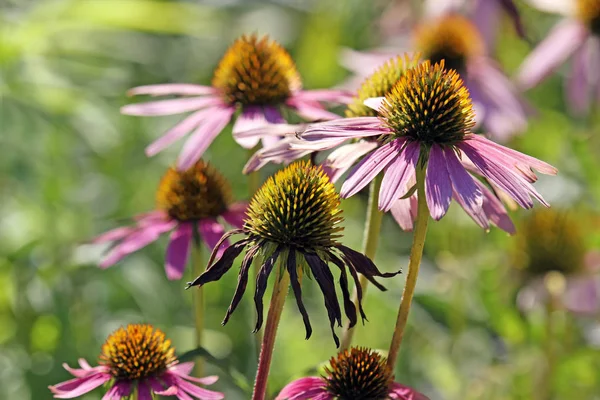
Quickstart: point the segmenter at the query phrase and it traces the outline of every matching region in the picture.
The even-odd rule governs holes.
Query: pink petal
[[[174,365],[172,365],[169,369],[170,372],[173,372],[178,375],[185,376],[190,375],[194,367],[194,362],[186,362],[182,363],[178,363]]]
[[[92,368],[85,360],[81,359],[79,361],[83,369],[73,368],[69,367],[68,364],[64,363],[62,364],[63,368],[74,376],[78,378],[84,378],[94,374],[106,372],[106,368],[100,367]]]
[[[216,94],[217,90],[214,87],[190,84],[158,84],[156,85],[151,85],[141,86],[130,89],[127,93],[129,96],[140,95],[150,95],[154,96],[171,95],[199,95]]]
[[[452,196],[452,185],[446,164],[443,151],[438,145],[433,145],[430,150],[428,163],[427,166],[425,188],[427,202],[431,216],[436,220],[441,219],[446,213],[450,204]]]
[[[341,146],[328,155],[326,159],[319,164],[327,174],[332,182],[336,182],[358,159],[375,149],[378,145],[377,142],[360,141],[360,142],[353,143]]]
[[[391,398],[399,400],[429,400],[428,397],[407,386],[394,382],[391,388]]]
[[[91,391],[107,382],[111,379],[111,374],[99,373],[83,378],[77,378],[57,384],[57,385],[49,387],[55,398],[75,398]]]
[[[205,389],[190,383],[180,378],[176,378],[176,384],[180,389],[197,398],[203,400],[220,400],[224,398],[224,396],[222,393]]]
[[[575,113],[582,114],[588,111],[591,100],[592,90],[595,85],[594,78],[598,79],[598,68],[600,64],[594,65],[593,60],[600,51],[600,45],[596,38],[589,38],[582,48],[575,52],[570,72],[566,82],[567,95],[569,100],[568,104]]]
[[[170,236],[170,241],[166,251],[165,267],[167,278],[170,280],[176,280],[181,279],[186,266],[189,254],[189,247],[191,242],[193,231],[193,222],[182,222],[177,229],[172,232]]]
[[[299,399],[303,399],[305,397],[297,397],[303,394],[307,391],[312,390],[319,389],[323,391],[325,390],[325,383],[323,379],[319,377],[305,377],[294,381],[285,386],[278,395],[275,400]]]
[[[126,105],[120,109],[122,114],[138,116],[160,116],[176,114],[202,109],[207,107],[223,105],[223,103],[220,97],[211,96],[209,97],[201,97],[179,98]]]
[[[420,150],[419,143],[414,142],[407,145],[386,168],[380,189],[378,205],[379,209],[383,211],[389,211],[395,202],[409,190],[408,184],[415,174],[415,167],[419,158]],[[398,139],[391,143],[395,143],[397,153],[405,145],[405,141]]]
[[[482,206],[482,209],[486,216],[486,218],[499,228],[512,235],[516,234],[516,229],[506,210],[506,209],[502,203],[494,193],[477,180],[474,180],[483,194],[484,198]]]
[[[400,199],[395,202],[390,209],[391,214],[402,230],[407,231],[412,231],[416,217],[417,203],[417,197],[418,196],[414,195],[407,199]]]
[[[343,49],[341,59],[340,61],[343,66],[349,70],[357,74],[365,77],[371,74],[380,66],[384,64],[384,63],[397,55],[397,51],[371,52],[361,52],[350,49]]]
[[[127,398],[131,393],[131,383],[124,381],[120,382],[116,382],[110,389],[102,398],[102,400],[120,400],[123,398]]]
[[[398,156],[398,151],[399,147],[395,140],[375,150],[366,156],[360,163],[355,166],[344,183],[340,194],[342,198],[347,198],[357,193],[376,177],[379,172],[380,172]]]
[[[153,397],[150,388],[147,383],[142,381],[143,382],[139,382],[137,387],[138,389],[138,395],[137,400],[153,400]]]
[[[299,99],[303,101],[309,101],[326,102],[346,104],[350,103],[353,99],[354,93],[350,91],[346,90],[334,89],[319,89],[315,90],[302,90],[297,92],[292,96],[296,99]]]
[[[321,104],[315,101],[307,101],[292,97],[285,102],[291,108],[295,110],[300,116],[309,121],[330,120],[335,120],[340,118],[340,115],[327,111]]]
[[[247,131],[260,132],[261,128],[269,124],[261,107],[255,106],[249,106],[244,108],[241,114],[237,118],[233,128],[233,136],[237,143],[241,146],[248,149],[252,148],[257,145],[260,137],[260,135],[240,136],[239,134]]]
[[[468,208],[471,212],[475,213],[481,210],[483,202],[483,196],[476,184],[474,180],[471,176],[460,162],[453,149],[449,148],[444,150],[445,159],[448,172],[457,196],[460,198],[464,208]]]
[[[591,276],[587,277],[584,276],[580,277],[573,277],[568,280],[565,295],[565,306],[572,312],[584,314],[592,314],[597,313],[600,308],[600,284],[595,277]]]
[[[391,132],[382,126],[381,121],[376,117],[358,117],[354,118],[346,118],[323,122],[313,124],[309,124],[301,135],[301,139],[315,141],[315,140],[350,139],[363,137],[378,136],[384,134],[390,134]]]
[[[554,27],[548,35],[526,58],[523,62],[518,73],[517,80],[522,87],[526,89],[534,87],[554,71],[572,54],[583,45],[585,39],[589,34],[584,24],[577,20],[565,19]]]
[[[120,227],[108,231],[92,239],[90,242],[96,244],[110,242],[119,240],[125,237],[136,230],[132,227]]]
[[[202,155],[216,137],[230,121],[235,110],[232,106],[227,108],[215,109],[212,115],[191,135],[184,145],[179,157],[177,168],[182,171],[189,169]]]
[[[225,233],[224,227],[214,218],[206,218],[199,221],[198,224],[199,232],[202,239],[207,245],[211,253],[214,248],[221,238]],[[225,249],[229,246],[229,242],[225,241],[221,246],[217,254],[217,259],[219,259]]]
[[[236,228],[242,228],[244,225],[244,221],[247,217],[246,210],[247,212],[248,202],[238,202],[229,206],[227,210],[222,215],[222,216],[228,224]]]

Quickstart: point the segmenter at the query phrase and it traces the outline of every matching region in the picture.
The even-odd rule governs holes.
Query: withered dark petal
[[[374,279],[374,277],[382,277],[387,278],[392,277],[400,273],[400,270],[393,273],[382,273],[368,257],[352,249],[342,245],[337,245],[336,247],[343,255],[344,260],[353,265],[357,272],[362,274],[373,284],[379,289],[383,291],[387,290],[386,288]]]
[[[199,276],[193,281],[187,283],[187,289],[193,286],[201,286],[209,282],[215,281],[221,278],[232,266],[234,261],[244,249],[251,240],[244,239],[228,247],[224,252],[222,257],[212,265],[209,266],[206,271]]]
[[[362,321],[364,324],[364,321],[368,321],[362,305],[363,292],[361,283],[356,270],[350,263],[349,267],[349,270],[354,282],[357,294],[359,312],[360,312]]]
[[[212,251],[209,259],[207,263],[208,266],[212,265],[220,247],[228,238],[236,234],[241,234],[245,232],[241,229],[235,229],[225,233],[219,240],[215,246]]]
[[[263,320],[263,299],[266,289],[268,281],[268,278],[278,257],[282,247],[277,247],[273,253],[261,267],[258,273],[254,298],[257,314],[257,319],[255,328],[252,333],[258,332],[262,326]]]
[[[291,249],[288,256],[287,265],[287,269],[290,276],[290,280],[293,292],[296,300],[297,306],[302,316],[305,327],[306,333],[305,339],[309,339],[312,333],[312,329],[307,311],[303,303],[302,298],[302,292],[297,270],[296,251]]]
[[[256,254],[260,250],[260,245],[255,245],[248,250],[243,260],[238,277],[238,282],[233,298],[224,318],[221,325],[225,325],[228,321],[232,313],[234,312],[242,298],[245,292],[248,280],[248,272]]]
[[[356,308],[350,297],[349,289],[348,284],[348,279],[345,264],[338,258],[330,252],[326,252],[332,262],[340,269],[340,278],[339,280],[343,298],[344,304],[344,311],[350,322],[349,326],[352,327],[356,324],[357,320]]]

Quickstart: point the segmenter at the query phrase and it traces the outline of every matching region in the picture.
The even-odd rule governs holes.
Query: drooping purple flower
[[[520,85],[525,89],[533,88],[554,72],[567,60],[571,57],[571,65],[565,84],[565,92],[569,107],[578,114],[582,114],[588,111],[593,102],[600,102],[600,2],[596,0],[531,0],[529,1],[543,10],[561,14],[565,17],[554,27],[543,41],[525,58],[518,72],[517,79]]]
[[[233,136],[242,147],[249,148],[256,146],[260,138],[239,138],[238,133],[272,123],[285,122],[281,112],[282,108],[290,109],[309,121],[335,119],[337,115],[326,110],[321,103],[345,103],[351,99],[347,91],[330,89],[314,90],[302,90],[300,78],[290,54],[278,44],[267,37],[252,35],[238,38],[224,55],[215,71],[211,86],[188,84],[162,84],[137,87],[130,90],[129,94],[159,96],[169,95],[184,96],[173,99],[131,104],[123,107],[121,112],[128,115],[157,116],[194,112],[146,148],[146,155],[153,156],[177,140],[192,132],[183,147],[178,162],[178,169],[186,170],[200,158],[215,138],[234,117],[236,111],[241,110],[233,127]]]
[[[229,184],[215,168],[201,160],[185,171],[179,171],[171,167],[160,182],[156,197],[157,210],[136,216],[134,226],[116,228],[95,238],[92,243],[117,242],[100,263],[100,268],[108,268],[130,254],[155,241],[163,234],[172,231],[165,258],[165,268],[168,279],[180,279],[186,267],[191,244],[195,236],[205,242],[211,252],[225,232],[221,219],[236,228],[243,227],[247,203],[233,203]],[[219,248],[219,255],[224,250]]]
[[[217,376],[198,378],[190,376],[194,362],[179,363],[169,340],[162,331],[148,324],[130,324],[112,333],[103,345],[98,366],[92,367],[85,359],[79,359],[80,369],[70,367],[64,363],[64,368],[76,378],[48,387],[55,398],[67,399],[80,397],[103,385],[108,384],[108,390],[102,399],[111,400],[129,399],[135,392],[138,400],[152,400],[154,395],[175,396],[180,400],[188,400],[194,398],[201,400],[219,400],[224,398],[224,394],[202,388],[197,384],[210,385],[217,381]]]
[[[367,348],[354,347],[341,352],[336,356],[331,358],[329,367],[325,367],[325,376],[301,378],[292,382],[285,386],[275,400],[357,400],[361,399],[378,400],[429,400],[426,396],[407,386],[394,382],[394,377],[391,369],[386,363],[386,359],[376,352]]]

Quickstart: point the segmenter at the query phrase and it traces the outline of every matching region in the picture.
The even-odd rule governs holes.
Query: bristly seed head
[[[427,145],[437,144],[442,145],[453,145],[462,140],[465,134],[470,133],[475,124],[473,107],[468,91],[456,71],[444,69],[444,62],[432,65],[428,60],[406,72],[386,96],[380,110],[380,117],[387,127],[397,135]]]
[[[354,348],[339,353],[336,357],[332,357],[330,361],[330,367],[325,369],[327,374],[324,378],[326,381],[326,386],[328,393],[340,400],[382,400],[388,398],[393,378],[391,368],[387,366],[386,361],[380,354],[367,348]]]
[[[556,271],[566,275],[572,275],[582,270],[586,251],[584,234],[579,223],[572,214],[565,212],[560,212],[551,208],[538,210],[529,215],[518,232],[522,239],[518,241],[519,250],[517,254],[516,264],[529,276],[542,276],[551,271]]]
[[[592,33],[597,36],[600,36],[600,0],[577,0],[576,10],[577,16],[587,25]]]
[[[416,54],[411,58],[407,53],[402,56],[397,56],[389,60],[384,64],[378,68],[375,72],[365,79],[358,90],[357,95],[349,105],[345,113],[346,117],[354,117],[377,116],[377,112],[368,106],[364,105],[364,101],[370,98],[385,96],[405,72],[406,70],[415,66],[418,64],[420,55]]]
[[[333,185],[322,169],[307,162],[296,162],[270,177],[256,193],[249,205],[244,229],[254,236],[275,243],[305,249],[315,250],[336,244],[335,239],[341,235],[335,235],[344,228],[337,225],[343,221],[342,211],[339,207],[340,199]]]
[[[102,347],[102,352],[99,358],[99,363],[110,368],[110,374],[116,379],[131,381],[159,375],[177,360],[174,354],[175,350],[171,345],[171,341],[165,338],[165,333],[149,324],[129,324],[126,328],[121,327],[110,335]]]
[[[179,221],[190,221],[220,216],[226,210],[232,199],[231,189],[227,181],[215,168],[200,159],[195,165],[185,171],[179,171],[171,167],[162,178],[156,196],[157,209],[166,211],[170,217]]]
[[[484,42],[476,26],[468,19],[462,16],[454,14],[439,18],[437,21],[422,24],[416,30],[414,36],[415,44],[415,48],[423,53],[423,57],[435,63],[445,60],[447,68],[456,70],[460,73],[464,72],[466,61],[470,57],[484,54],[485,50]]]
[[[249,36],[244,35],[236,40],[225,53],[214,73],[212,86],[221,90],[226,102],[230,104],[253,105],[262,105],[277,104],[284,101],[289,97],[291,93],[301,88],[301,79],[294,62],[288,52],[276,42],[265,36],[259,39],[256,34]]]

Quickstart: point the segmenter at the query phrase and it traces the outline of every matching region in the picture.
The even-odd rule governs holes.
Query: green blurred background
[[[0,191],[0,399],[51,399],[47,386],[70,378],[61,363],[74,364],[79,356],[95,362],[105,337],[115,328],[131,322],[149,322],[164,330],[181,353],[194,348],[191,292],[183,290],[185,281],[168,282],[163,267],[165,237],[105,271],[95,266],[104,249],[85,243],[93,236],[124,223],[132,215],[153,209],[157,182],[179,152],[178,144],[150,160],[144,156],[144,147],[181,117],[139,118],[119,115],[119,108],[130,101],[124,92],[135,85],[172,82],[208,83],[217,61],[231,42],[242,33],[268,33],[291,51],[307,89],[329,87],[342,83],[349,75],[338,63],[341,47],[364,49],[382,44],[380,17],[391,6],[389,1],[339,0],[204,1],[94,0],[2,0],[0,7]],[[514,269],[516,236],[510,237],[495,228],[486,234],[453,205],[447,217],[430,226],[417,296],[396,372],[396,380],[414,387],[435,399],[600,399],[600,314],[578,316],[559,309],[552,314],[553,334],[548,334],[548,315],[542,308],[524,313],[515,305],[523,274]],[[564,99],[561,73],[527,94],[537,111],[526,131],[509,145],[558,166],[559,176],[540,180],[536,187],[557,208],[584,210],[589,227],[585,236],[587,249],[600,248],[598,212],[600,135],[598,115],[576,119],[567,115]],[[212,387],[225,392],[230,399],[249,399],[244,387],[252,382],[256,367],[253,337],[253,302],[248,294],[226,328],[220,325],[237,280],[236,273],[227,274],[218,284],[207,285],[206,346],[220,362],[206,368],[223,378]],[[313,338],[305,342],[301,318],[291,300],[285,309],[275,351],[271,382],[272,391],[307,373],[336,353],[318,288],[310,283],[303,288],[314,328]],[[388,348],[403,284],[403,277],[387,281],[387,293],[370,288],[365,308],[370,321],[358,330],[355,343],[381,349]],[[240,173],[247,156],[226,131],[218,137],[205,156],[231,180],[237,198],[247,198],[246,178]],[[386,215],[376,264],[385,272],[405,268],[411,239]],[[516,37],[507,20],[502,22],[496,56],[511,75],[532,46]],[[367,197],[357,196],[343,202],[346,232],[344,243],[360,248]],[[520,4],[531,41],[538,42],[557,19]],[[547,375],[549,345],[554,348],[553,375]],[[510,212],[517,224],[530,211]],[[83,398],[100,399],[102,390],[97,390]],[[276,168],[271,167],[261,171],[263,179]]]

